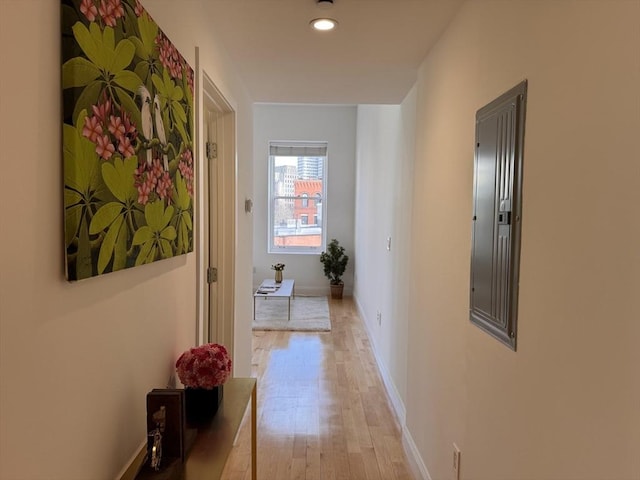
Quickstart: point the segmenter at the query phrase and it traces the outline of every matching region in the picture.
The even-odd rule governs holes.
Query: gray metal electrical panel
[[[476,142],[474,172],[474,196],[471,263],[470,308],[470,321],[514,350],[516,345],[521,220],[523,155],[527,85],[526,80],[477,111],[476,117]]]

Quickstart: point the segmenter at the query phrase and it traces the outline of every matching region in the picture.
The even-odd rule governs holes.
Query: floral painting
[[[193,133],[193,70],[137,0],[62,0],[62,62],[64,195],[66,266],[68,280],[78,280],[187,253],[193,250],[193,206],[194,184]]]

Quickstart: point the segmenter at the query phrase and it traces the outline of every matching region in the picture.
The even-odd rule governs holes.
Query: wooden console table
[[[251,401],[251,460],[252,480],[257,480],[257,380],[253,378],[232,378],[225,383],[223,400],[211,424],[199,430],[195,441],[187,456],[181,479],[185,480],[220,479],[233,445],[250,399]],[[132,463],[119,480],[134,480],[145,459],[146,449],[144,446]]]

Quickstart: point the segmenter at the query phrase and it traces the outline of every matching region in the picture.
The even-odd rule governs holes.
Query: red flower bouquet
[[[176,370],[180,380],[185,386],[193,388],[212,389],[217,386],[223,384],[228,378],[231,372],[232,362],[226,349],[222,344],[210,343],[186,350],[178,359],[176,363]]]

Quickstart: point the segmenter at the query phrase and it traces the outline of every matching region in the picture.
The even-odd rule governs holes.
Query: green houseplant
[[[345,248],[340,245],[337,239],[332,239],[327,248],[327,250],[322,252],[320,256],[320,261],[323,265],[324,273],[326,277],[330,279],[331,297],[337,299],[341,299],[343,294],[344,284],[342,280],[342,275],[344,274],[349,258],[345,253]]]

